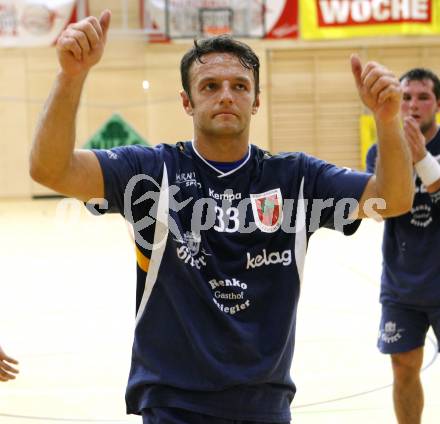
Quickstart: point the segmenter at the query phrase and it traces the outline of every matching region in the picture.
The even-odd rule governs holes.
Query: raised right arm
[[[75,24],[70,25],[61,35],[57,43],[57,49],[58,59],[61,67],[37,125],[30,157],[30,174],[34,180],[60,193],[86,201],[92,198],[104,198],[104,186],[101,168],[94,153],[86,150],[75,150],[75,124],[78,107],[84,83],[89,71],[101,58],[103,53],[110,20],[110,11],[104,11],[98,21],[95,17],[89,17]]]

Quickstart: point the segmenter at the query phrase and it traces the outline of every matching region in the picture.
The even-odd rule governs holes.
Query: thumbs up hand
[[[371,110],[375,117],[383,122],[391,121],[399,116],[402,96],[402,91],[399,80],[390,70],[376,62],[369,62],[363,67],[358,55],[351,55],[351,68],[360,97],[364,104]]]
[[[90,16],[76,23],[71,24],[63,31],[58,39],[56,47],[59,62],[64,73],[73,76],[87,73],[93,65],[99,62],[102,56],[106,42],[108,30],[110,25],[111,13],[109,10],[104,10],[98,20],[95,16]]]

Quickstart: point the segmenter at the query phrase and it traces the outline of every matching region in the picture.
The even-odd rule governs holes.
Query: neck
[[[212,137],[208,137],[205,135],[196,135],[194,138],[194,146],[202,157],[207,160],[222,162],[234,162],[240,160],[247,154],[249,146],[248,137],[227,137],[221,138],[217,136]]]

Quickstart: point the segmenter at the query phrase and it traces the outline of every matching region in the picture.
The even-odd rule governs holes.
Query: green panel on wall
[[[149,145],[149,143],[141,136],[118,114],[113,114],[109,119],[85,144],[82,148],[89,149],[110,149],[115,147],[140,144],[145,145]]]

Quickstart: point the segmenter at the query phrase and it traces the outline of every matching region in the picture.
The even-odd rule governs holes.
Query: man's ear
[[[260,99],[259,94],[258,94],[255,99],[254,103],[252,107],[252,114],[256,114],[257,113],[260,106]]]
[[[182,104],[185,110],[188,115],[193,116],[193,110],[192,106],[191,101],[186,91],[182,90],[180,93],[180,95],[182,100]]]

